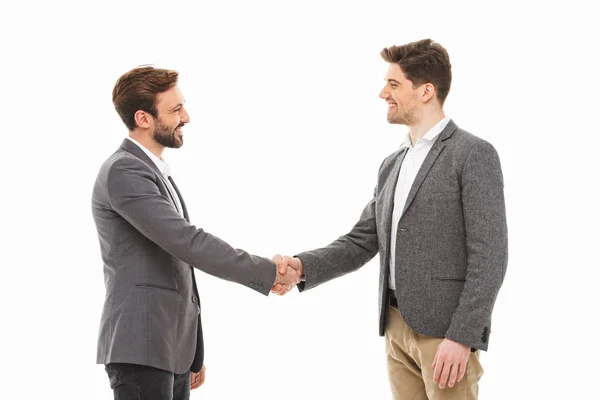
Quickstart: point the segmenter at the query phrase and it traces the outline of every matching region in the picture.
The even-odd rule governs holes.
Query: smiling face
[[[420,88],[414,86],[412,82],[406,78],[400,66],[395,63],[390,63],[388,71],[385,77],[386,84],[378,96],[385,100],[388,105],[387,114],[387,119],[389,123],[396,124],[403,124],[409,126],[417,124],[421,118],[421,103],[418,99],[420,94]]]
[[[154,119],[153,138],[156,142],[165,147],[172,148],[180,148],[183,144],[183,133],[182,129],[184,125],[190,121],[189,115],[184,107],[184,98],[178,86],[175,86],[170,89],[157,95],[155,101],[158,117]]]

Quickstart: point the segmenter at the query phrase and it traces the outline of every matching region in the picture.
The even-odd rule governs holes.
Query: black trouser
[[[180,374],[176,374],[156,368],[140,365],[120,363],[111,363],[104,366],[109,377],[110,385],[113,390],[115,400],[189,400],[190,396],[190,371]]]

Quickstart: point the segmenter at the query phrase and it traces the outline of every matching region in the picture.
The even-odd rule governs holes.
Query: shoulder
[[[105,176],[108,188],[112,186],[116,183],[123,183],[124,180],[128,180],[140,178],[154,180],[155,174],[151,167],[147,163],[136,156],[122,149],[119,149],[108,158],[101,167],[100,174],[101,175]]]
[[[486,140],[459,127],[453,133],[445,142],[446,146],[447,146],[458,154],[460,154],[463,158],[467,158],[474,153],[492,154],[496,155],[497,153],[493,145]]]

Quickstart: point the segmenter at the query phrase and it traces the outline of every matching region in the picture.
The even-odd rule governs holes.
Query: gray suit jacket
[[[100,325],[97,352],[97,363],[104,364],[115,362],[139,364],[158,368],[179,374],[191,369],[196,372],[201,368],[203,355],[202,332],[200,322],[200,304],[192,266],[214,276],[247,286],[267,296],[276,277],[275,265],[271,260],[249,254],[242,250],[235,249],[220,239],[190,224],[186,208],[181,196],[184,218],[179,214],[164,177],[153,162],[137,145],[126,139],[121,146],[101,167],[94,186],[92,200],[92,211],[97,230],[104,267],[106,294]]]
[[[379,284],[379,334],[384,334],[391,245],[396,247],[396,295],[401,313],[408,325],[421,334],[434,337],[446,337],[477,349],[487,350],[492,310],[506,270],[508,256],[507,231],[501,167],[497,153],[491,144],[457,127],[451,120],[432,147],[416,177],[407,199],[403,214],[399,222],[396,243],[389,243],[395,189],[405,150],[399,150],[387,157],[381,165],[373,199],[366,206],[359,220],[350,232],[324,248],[298,254],[304,265],[306,281],[299,285],[300,291],[312,288],[324,282],[360,268],[379,252],[381,261]]]

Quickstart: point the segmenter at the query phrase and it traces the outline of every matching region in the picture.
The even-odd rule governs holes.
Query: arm
[[[467,260],[467,270],[466,279],[459,303],[445,337],[476,349],[487,349],[488,336],[490,332],[492,310],[506,271],[508,252],[507,231],[503,187],[503,179],[499,157],[493,146],[486,142],[479,142],[471,148],[464,165],[461,182],[462,188],[462,199],[466,238]]]
[[[267,295],[276,279],[276,269],[273,262],[265,258],[252,255],[242,250],[235,249],[222,240],[190,224],[177,212],[160,192],[155,182],[153,172],[140,160],[133,158],[123,158],[114,162],[110,169],[107,179],[107,191],[110,204],[122,217],[146,237],[172,255],[202,271],[217,277],[244,285]]]
[[[300,291],[312,288],[322,283],[358,269],[375,256],[378,251],[378,242],[376,226],[376,216],[375,211],[376,197],[374,197],[364,209],[359,220],[349,233],[339,238],[325,248],[300,253],[295,257],[300,258],[305,280],[297,285]]]
[[[358,269],[375,256],[379,250],[377,231],[376,209],[378,186],[376,186],[372,200],[366,205],[358,221],[349,233],[339,238],[328,246],[320,249],[301,253],[293,258],[276,256],[278,267],[280,275],[290,267],[302,277],[302,281],[297,285],[300,291],[312,288],[322,283]],[[400,150],[385,158],[379,168],[378,176],[381,183],[382,173],[390,168],[396,160]],[[279,294],[284,294],[292,288],[282,285],[274,285],[273,292]]]

